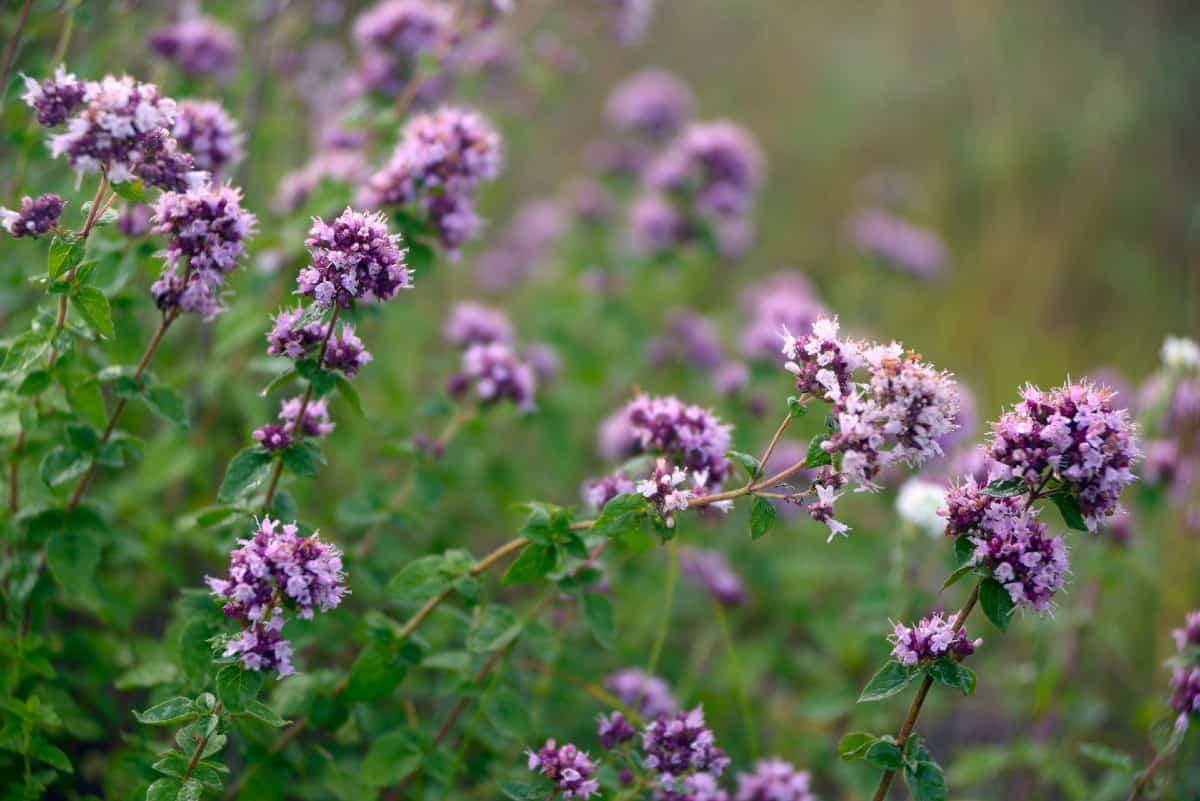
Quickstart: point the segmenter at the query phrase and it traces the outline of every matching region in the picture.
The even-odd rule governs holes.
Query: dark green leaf
[[[913,767],[905,767],[904,774],[905,783],[914,801],[945,801],[946,797],[945,779],[942,770],[936,763],[929,761],[920,761]]]
[[[134,711],[133,713],[136,719],[143,724],[164,726],[174,724],[190,718],[195,714],[191,700],[184,697],[174,697],[153,706],[142,712]]]
[[[1023,478],[1017,477],[1013,478],[997,479],[990,482],[981,492],[982,495],[998,498],[1002,498],[1013,497],[1025,494],[1028,488],[1027,484]]]
[[[232,503],[253,490],[267,477],[273,460],[272,455],[258,446],[251,446],[239,452],[230,462],[217,495],[218,501],[223,504]]]
[[[419,742],[413,734],[404,730],[389,732],[373,738],[370,746],[361,766],[360,779],[370,787],[383,787],[397,783],[417,769],[422,762],[422,752]]]
[[[899,746],[889,738],[879,738],[867,748],[864,754],[865,759],[872,764],[884,770],[900,770],[903,766],[903,757]]]
[[[545,801],[552,792],[542,783],[510,782],[500,782],[499,788],[501,795],[512,801]]]
[[[907,687],[919,672],[913,667],[905,666],[895,660],[889,660],[872,678],[859,696],[858,703],[879,701],[888,698],[897,694]]]
[[[285,720],[276,713],[268,706],[262,702],[257,700],[246,700],[244,704],[244,713],[248,716],[260,721],[270,726],[278,728],[287,725],[289,721]]]
[[[810,441],[805,462],[805,467],[810,469],[832,464],[832,455],[822,447],[823,443],[830,439],[830,435],[822,433],[814,436]]]
[[[612,538],[640,530],[641,523],[646,514],[646,499],[638,493],[629,493],[616,496],[607,502],[591,528],[591,533],[600,536]]]
[[[759,460],[754,456],[750,454],[733,450],[729,450],[725,455],[740,465],[746,473],[748,478],[753,478],[757,476],[760,466]]]
[[[553,571],[557,565],[558,557],[558,550],[553,546],[534,543],[525,547],[503,575],[502,583],[509,584],[522,583],[539,579]]]
[[[584,591],[580,596],[580,608],[583,618],[597,642],[606,649],[612,648],[615,634],[615,618],[612,603],[606,595],[600,593]]]
[[[749,528],[751,537],[756,540],[762,537],[771,529],[777,514],[774,505],[768,500],[762,497],[754,496],[749,521]]]
[[[951,573],[943,583],[939,591],[943,591],[956,583],[966,576],[975,572],[975,565],[967,563],[961,566]]]
[[[421,603],[449,588],[453,576],[444,556],[435,554],[421,557],[408,563],[389,583],[388,588],[389,593],[396,602],[404,604],[414,604]]]
[[[968,536],[957,536],[954,545],[956,559],[956,563],[960,566],[968,565],[973,563],[976,546]]]
[[[245,670],[239,665],[227,665],[216,676],[216,693],[226,708],[233,713],[243,711],[246,701],[256,698],[257,694],[261,688],[264,681],[264,677],[262,671]]]
[[[281,456],[284,466],[294,475],[305,478],[316,478],[319,474],[319,464],[325,463],[319,447],[309,439],[305,439],[282,451]]]
[[[1052,494],[1048,496],[1058,509],[1064,521],[1068,528],[1079,531],[1089,531],[1078,502],[1073,495],[1064,491]]]
[[[951,658],[942,658],[936,660],[929,665],[927,669],[930,676],[943,685],[961,690],[963,694],[969,696],[974,692],[976,684],[976,677],[973,671]]]
[[[29,751],[30,756],[45,763],[49,764],[57,770],[66,773],[74,773],[69,757],[65,752],[46,741],[39,736],[32,740]]]
[[[347,684],[341,696],[348,702],[376,701],[388,697],[403,680],[406,673],[406,665],[399,656],[394,642],[371,642],[362,651],[352,665]]]
[[[807,407],[797,396],[789,396],[787,402],[789,413],[792,418],[796,418],[804,416],[807,412]]]
[[[48,486],[55,487],[63,485],[76,479],[86,471],[90,463],[90,457],[74,448],[68,447],[58,447],[48,452],[44,457],[39,467],[40,475]]]
[[[1014,604],[1008,591],[995,578],[987,578],[982,581],[980,588],[979,601],[985,615],[996,627],[1002,631],[1006,630],[1010,622],[1014,609]]]
[[[48,541],[46,555],[48,568],[56,580],[71,594],[89,586],[100,561],[100,547],[93,536],[83,531],[71,529],[55,532]]]
[[[105,338],[110,338],[114,337],[114,331],[108,299],[100,290],[93,287],[82,287],[70,297],[71,304],[92,327]]]
[[[180,428],[187,428],[189,423],[183,399],[167,386],[157,385],[146,390],[142,397],[147,406],[158,416]]]
[[[146,801],[176,801],[179,795],[182,785],[178,778],[169,777],[157,779],[147,790]]]
[[[298,377],[297,371],[293,368],[289,368],[271,381],[271,382],[259,392],[260,396],[264,397],[268,395],[272,392],[290,383]]]
[[[17,391],[18,395],[28,397],[39,395],[47,389],[52,382],[52,378],[49,372],[42,370],[36,370],[29,373],[20,384]]]
[[[51,279],[55,279],[73,269],[81,262],[84,254],[84,245],[83,241],[72,236],[55,236],[51,243],[48,261],[48,274]]]

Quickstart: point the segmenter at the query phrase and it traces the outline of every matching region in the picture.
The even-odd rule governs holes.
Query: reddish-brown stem
[[[1126,801],[1138,801],[1141,797],[1144,790],[1157,772],[1165,762],[1169,755],[1166,750],[1157,753],[1145,771],[1140,775]]]
[[[754,481],[758,479],[778,444],[784,432],[790,423],[793,416],[789,413],[784,418],[778,427],[763,454],[760,458],[757,466],[745,485],[747,488],[753,485]]]
[[[196,739],[196,746],[183,774],[180,778],[180,783],[185,783],[190,777],[196,767],[203,757],[203,753],[209,741],[209,736],[205,735]],[[223,704],[218,700],[215,704],[211,714],[215,715],[219,715]]]

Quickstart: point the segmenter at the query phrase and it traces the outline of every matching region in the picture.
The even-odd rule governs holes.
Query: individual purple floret
[[[49,147],[53,157],[66,156],[72,168],[80,173],[94,173],[105,170],[112,183],[122,183],[138,177],[139,168],[154,163],[157,158],[177,155],[166,153],[175,116],[175,102],[163,96],[153,84],[141,83],[128,76],[117,78],[110,75],[99,81],[90,81],[85,84],[84,102],[70,117],[65,131],[49,136]],[[35,96],[30,104],[39,102]]]
[[[983,643],[982,639],[969,640],[963,628],[955,630],[952,621],[939,614],[933,614],[923,618],[915,625],[910,627],[900,623],[893,623],[893,632],[888,639],[893,645],[892,654],[903,665],[912,666],[924,661],[949,656],[958,660],[970,655]]]
[[[473,387],[476,395],[481,403],[490,404],[506,399],[510,400],[524,412],[534,409],[535,373],[530,366],[518,360],[509,346],[499,342],[472,345],[462,353],[462,370],[451,378],[448,387],[451,394],[459,398]]]
[[[300,427],[300,433],[309,437],[324,438],[334,431],[335,424],[330,421],[328,409],[328,402],[326,398],[312,399],[305,405],[302,398],[298,396],[282,402],[279,419],[284,421],[289,431],[295,431],[302,406],[304,410],[304,418],[303,423]]]
[[[353,25],[354,42],[361,48],[371,48],[408,63],[421,54],[433,52],[453,34],[454,11],[450,5],[429,0],[384,0],[369,7],[359,14]]]
[[[653,368],[676,362],[686,363],[704,371],[712,371],[722,363],[721,340],[716,328],[712,321],[700,314],[687,309],[675,309],[668,313],[664,324],[663,333],[649,344],[648,360]]]
[[[932,231],[915,225],[898,217],[891,212],[876,208],[866,208],[853,213],[847,224],[848,236],[857,248],[881,259],[893,267],[923,278],[934,278],[944,273],[949,260],[945,243]]]
[[[230,117],[219,103],[213,101],[183,100],[178,103],[173,135],[181,148],[192,156],[195,168],[217,175],[239,163],[244,155],[242,135],[235,121]]]
[[[737,790],[733,797],[735,801],[817,801],[817,797],[811,787],[811,777],[808,771],[797,770],[792,763],[776,758],[769,758],[757,761],[753,773],[739,773],[737,779]]]
[[[991,456],[1000,464],[1003,477],[1023,478],[1035,488],[1049,476],[1060,481],[1077,501],[1088,528],[1094,531],[1099,521],[1113,512],[1123,489],[1134,480],[1132,466],[1140,455],[1134,434],[1134,427],[1125,409],[1115,409],[1112,391],[1088,383],[1068,384],[1046,392],[1030,385],[1023,391],[1023,400],[993,424],[993,437],[990,448]]]
[[[1185,625],[1181,628],[1172,631],[1172,636],[1179,651],[1183,651],[1190,647],[1200,647],[1200,608],[1198,610],[1188,613],[1185,619]]]
[[[686,198],[688,202],[699,214],[717,216],[742,216],[750,211],[764,176],[765,159],[757,143],[749,133],[734,123],[726,121],[691,124],[677,137],[648,169],[646,178],[648,186],[656,190]]]
[[[1179,713],[1176,723],[1177,729],[1186,729],[1192,716],[1200,717],[1200,666],[1177,666],[1174,670],[1171,682],[1172,695],[1171,704],[1172,708]]]
[[[659,716],[646,727],[642,735],[642,747],[646,754],[645,765],[663,777],[680,777],[693,772],[709,773],[719,777],[731,761],[720,748],[716,746],[713,733],[705,724],[702,708],[698,707],[690,711],[682,711],[670,716]]]
[[[818,470],[811,484],[812,490],[817,494],[817,499],[807,505],[806,510],[813,521],[827,526],[831,532],[826,542],[832,541],[837,535],[845,536],[851,530],[849,526],[835,518],[835,504],[840,497],[847,482],[845,475],[831,466],[824,466]]]
[[[161,56],[171,61],[186,73],[199,76],[211,75],[223,79],[230,77],[236,67],[240,54],[240,47],[235,31],[207,17],[196,16],[162,27],[149,36],[149,46]]]
[[[608,715],[599,717],[597,729],[599,737],[604,748],[609,749],[633,739],[637,733],[634,728],[620,711],[615,711]]]
[[[245,669],[255,671],[275,670],[280,679],[296,673],[292,663],[293,645],[280,633],[285,622],[280,609],[275,609],[273,615],[266,620],[255,620],[246,625],[239,634],[226,640],[222,654],[223,657],[236,657]]]
[[[605,677],[604,687],[615,695],[622,704],[636,710],[643,718],[651,718],[675,713],[678,708],[678,703],[674,697],[666,681],[656,676],[652,676],[637,668],[627,668]]]
[[[51,231],[56,226],[66,204],[58,194],[49,193],[33,198],[27,196],[23,198],[20,208],[16,211],[0,207],[0,226],[14,238],[30,237],[37,238]]]
[[[671,460],[692,473],[702,486],[712,489],[719,487],[730,471],[730,463],[725,454],[729,449],[732,427],[710,412],[698,406],[685,404],[673,396],[652,396],[643,394],[634,398],[625,408],[624,412],[637,438],[641,450],[668,456]]]
[[[740,577],[730,567],[723,553],[713,550],[689,548],[681,553],[680,566],[683,574],[694,580],[719,602],[728,605],[739,605],[744,603],[746,595],[745,587]]]
[[[23,76],[26,90],[21,99],[36,111],[37,120],[43,127],[52,128],[62,124],[84,103],[87,88],[85,83],[77,78],[74,74],[67,72],[65,66],[60,64],[56,69],[53,77],[40,82],[28,76]]]
[[[150,289],[159,308],[197,314],[209,320],[221,311],[220,292],[226,276],[236,268],[238,260],[244,252],[246,240],[257,224],[254,215],[240,207],[240,191],[231,187],[216,187],[206,183],[189,189],[186,193],[164,192],[157,200],[152,218],[153,232],[168,236],[163,273]]]
[[[512,325],[508,317],[502,310],[471,301],[465,301],[454,304],[443,326],[443,336],[448,343],[456,347],[465,348],[472,345],[496,342],[511,344],[514,338]]]
[[[593,778],[595,767],[586,753],[572,744],[557,745],[555,739],[548,739],[538,752],[527,751],[529,770],[536,771],[552,780],[556,785],[563,798],[579,797],[585,799],[599,794],[599,784],[597,779]]]
[[[388,234],[386,218],[380,213],[368,214],[348,208],[330,224],[316,217],[305,243],[311,256],[311,264],[299,272],[297,294],[310,296],[318,306],[347,308],[356,299],[386,301],[395,296],[400,289],[412,288],[411,276],[404,259],[405,252],[398,247],[399,235]]]
[[[343,325],[339,334],[330,337],[327,343],[322,365],[326,369],[332,371],[339,371],[349,378],[353,378],[357,373],[359,369],[371,361],[372,356],[365,348],[361,340],[355,335],[354,328],[349,325]]]
[[[747,358],[768,361],[778,364],[780,360],[780,331],[786,329],[797,332],[809,332],[817,320],[827,315],[814,287],[803,274],[793,271],[776,273],[748,287],[743,294],[742,301],[747,323],[740,336],[739,345],[742,354]]]
[[[612,474],[589,480],[583,486],[583,497],[589,508],[595,511],[599,511],[611,500],[619,495],[634,493],[636,484],[621,471],[617,470]]]
[[[623,132],[661,139],[674,135],[690,118],[695,106],[695,99],[688,85],[665,69],[648,69],[627,78],[612,91],[607,102],[607,116],[612,125]]]

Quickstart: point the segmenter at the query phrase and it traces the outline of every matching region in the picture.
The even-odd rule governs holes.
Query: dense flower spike
[[[670,716],[659,716],[646,727],[642,734],[642,746],[646,754],[645,765],[663,777],[681,777],[690,773],[699,772],[720,776],[729,763],[729,759],[716,744],[712,731],[706,726],[702,709],[698,707],[690,711],[682,711]]]
[[[57,225],[65,204],[62,198],[56,194],[49,193],[33,198],[26,195],[23,199],[19,210],[15,211],[5,208],[0,208],[0,226],[14,238],[30,237],[36,238],[47,233]]]
[[[448,389],[453,396],[460,397],[472,388],[481,404],[490,404],[506,399],[510,400],[524,412],[534,409],[534,395],[536,384],[536,376],[531,366],[519,360],[508,345],[498,342],[470,346],[462,353],[462,369],[450,379]]]
[[[1028,385],[1020,403],[994,423],[990,454],[1000,465],[1004,477],[1022,478],[1034,488],[1049,477],[1061,482],[1078,502],[1089,529],[1095,530],[1097,523],[1115,510],[1121,491],[1135,479],[1131,468],[1140,455],[1134,436],[1134,428],[1126,411],[1115,409],[1112,391],[1087,383],[1065,385],[1047,392]]]
[[[302,405],[304,409],[304,422],[299,428],[302,436],[324,438],[334,430],[335,424],[331,422],[328,410],[328,401],[324,398],[310,400],[307,405],[303,405],[303,399],[298,396],[282,402],[278,418],[282,424],[267,424],[254,431],[252,436],[269,452],[284,449],[290,446],[297,429],[297,423]]]
[[[599,717],[597,731],[604,748],[610,749],[618,745],[631,740],[635,737],[636,733],[634,728],[620,711],[615,711],[608,715]]]
[[[165,253],[165,265],[161,276],[150,289],[160,309],[197,314],[209,320],[221,311],[220,292],[226,276],[233,271],[245,249],[245,241],[254,231],[256,223],[254,215],[240,207],[240,190],[201,183],[184,193],[164,192],[155,204],[152,220],[153,232],[169,237]]]
[[[209,75],[223,79],[228,78],[236,67],[240,54],[240,48],[236,34],[230,29],[207,17],[195,16],[163,27],[151,34],[149,41],[150,47],[161,56],[171,61],[188,74],[200,76]]]
[[[353,378],[361,367],[370,362],[372,358],[371,354],[366,350],[361,340],[355,335],[354,328],[349,325],[343,325],[339,333],[329,338],[322,363],[325,369],[333,371],[340,371],[348,377]]]
[[[798,770],[792,763],[777,758],[770,758],[757,761],[752,773],[739,773],[737,779],[738,786],[733,801],[817,801],[817,797],[811,788],[811,777],[807,771]]]
[[[856,212],[850,218],[847,228],[850,239],[858,248],[881,259],[889,265],[922,278],[934,278],[945,272],[949,260],[945,244],[935,233],[904,220],[885,210],[867,207]]]
[[[698,406],[685,404],[673,396],[652,396],[643,394],[634,398],[623,411],[641,450],[667,456],[673,462],[693,473],[702,487],[718,488],[730,471],[730,462],[724,454],[729,450],[732,426],[724,423],[712,413]]]
[[[666,681],[656,676],[649,675],[637,668],[627,668],[605,677],[604,687],[615,695],[625,706],[633,708],[642,716],[648,718],[674,714],[679,706]]]
[[[139,169],[154,165],[159,158],[166,159],[169,167],[183,157],[171,150],[170,131],[175,119],[175,102],[163,96],[153,84],[141,83],[128,76],[117,78],[110,75],[99,81],[86,81],[82,103],[59,103],[49,110],[44,84],[41,96],[31,90],[25,94],[26,101],[48,119],[60,120],[68,107],[75,109],[68,118],[66,130],[49,137],[50,152],[55,158],[65,155],[74,170],[81,173],[106,171],[110,180],[119,184],[139,176]]]
[[[745,587],[740,577],[730,567],[723,553],[718,551],[690,548],[683,551],[680,558],[680,567],[683,574],[694,580],[716,600],[727,605],[739,605],[745,602],[746,594]]]
[[[648,69],[629,77],[614,89],[607,100],[607,115],[610,122],[620,131],[655,138],[666,138],[676,133],[690,118],[695,106],[695,99],[688,85],[669,72],[659,69]]]
[[[282,310],[273,319],[273,326],[267,335],[268,346],[267,351],[269,355],[284,355],[294,360],[298,360],[314,352],[324,340],[330,324],[314,320],[305,323],[305,310],[302,306],[289,310]]]
[[[58,65],[53,77],[40,82],[28,76],[22,76],[27,90],[22,96],[23,101],[35,110],[38,123],[45,127],[52,128],[66,122],[70,115],[84,103],[87,89],[86,84],[73,74],[66,71],[65,65]]]
[[[269,618],[249,622],[240,633],[225,641],[222,657],[236,657],[245,669],[255,671],[276,671],[280,679],[296,673],[292,663],[293,645],[280,634],[285,621],[281,609],[275,609]]]
[[[585,482],[583,489],[584,500],[591,509],[598,511],[608,502],[619,495],[632,493],[636,491],[635,483],[625,475],[622,471],[618,470],[611,474]]]
[[[455,303],[443,326],[443,334],[446,341],[455,347],[464,348],[474,345],[495,342],[511,344],[514,338],[513,327],[507,315],[500,309],[469,301]]]
[[[954,630],[953,622],[939,613],[922,618],[916,625],[910,627],[900,623],[893,623],[893,632],[888,638],[893,645],[892,654],[901,664],[911,666],[925,660],[932,660],[948,656],[961,659],[972,654],[983,643],[982,639],[969,640],[964,629]]]
[[[558,792],[566,799],[577,797],[585,799],[599,794],[599,784],[597,779],[593,778],[595,767],[586,753],[572,744],[557,745],[554,739],[548,739],[543,747],[537,752],[528,751],[528,769],[540,773],[555,782]]]
[[[731,121],[693,123],[683,131],[648,169],[647,182],[653,189],[685,197],[698,213],[720,217],[745,215],[751,209],[764,175],[765,159],[757,143],[749,133]]]
[[[798,332],[810,331],[815,322],[826,314],[815,289],[805,276],[798,272],[789,271],[776,273],[748,287],[741,296],[747,322],[740,336],[739,347],[744,357],[778,363],[780,356],[779,334],[783,329]]]
[[[238,164],[244,156],[242,135],[235,121],[230,117],[219,103],[211,101],[183,100],[178,103],[173,135],[181,148],[192,156],[195,168],[217,175]]]
[[[311,254],[312,264],[300,271],[298,278],[298,294],[309,296],[321,307],[348,307],[356,299],[386,301],[395,296],[400,289],[412,288],[411,276],[404,259],[405,252],[398,247],[399,235],[388,234],[386,218],[381,214],[366,214],[348,208],[330,224],[316,217],[305,244]]]
[[[499,175],[502,161],[500,137],[488,120],[479,113],[463,108],[443,107],[433,112],[416,116],[406,124],[400,141],[389,162],[364,185],[358,195],[360,204],[373,208],[396,205],[412,207],[424,217],[437,233],[443,244],[452,253],[477,233],[482,224],[475,211],[475,197],[481,184]]]

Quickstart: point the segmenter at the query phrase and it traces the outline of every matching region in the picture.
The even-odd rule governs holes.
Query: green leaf
[[[522,505],[531,511],[519,532],[533,542],[546,545],[564,542],[570,537],[570,515],[568,511],[554,505],[540,502],[529,502]]]
[[[52,378],[49,372],[44,370],[36,370],[29,373],[24,379],[18,387],[17,394],[24,397],[36,396],[41,394],[52,384]]]
[[[814,436],[810,441],[805,462],[805,468],[814,468],[832,464],[832,455],[822,448],[822,444],[830,439],[830,435],[823,433]]]
[[[435,554],[421,557],[408,563],[388,584],[388,592],[396,602],[404,604],[414,604],[421,603],[449,588],[453,578],[450,567],[444,556]]]
[[[844,736],[839,742],[838,747],[839,754],[842,759],[849,760],[860,759],[864,757],[868,748],[876,742],[878,738],[872,734],[864,732],[854,732]]]
[[[1052,494],[1048,496],[1058,509],[1067,527],[1074,530],[1087,532],[1089,530],[1077,500],[1074,496],[1064,491]]]
[[[466,646],[469,651],[477,653],[486,653],[495,651],[506,646],[520,634],[523,624],[510,608],[494,604],[485,607],[477,608],[470,628],[466,637]]]
[[[265,397],[274,391],[290,383],[298,377],[297,371],[293,368],[289,368],[275,378],[265,387],[259,393],[261,397]]]
[[[946,686],[959,689],[966,696],[973,694],[976,684],[976,676],[974,672],[964,666],[959,662],[950,658],[939,658],[927,666],[927,673],[936,681]]]
[[[142,179],[134,179],[128,181],[112,184],[111,187],[113,191],[117,196],[135,203],[143,203],[146,199],[146,192],[145,185]]]
[[[223,504],[232,503],[255,489],[266,478],[273,460],[272,455],[259,446],[251,446],[240,451],[230,462],[217,495],[218,501]]]
[[[134,717],[140,722],[147,725],[165,726],[175,724],[191,718],[195,715],[191,699],[183,697],[174,697],[153,706],[143,712],[133,711]]]
[[[605,649],[611,649],[614,643],[615,631],[615,617],[612,603],[606,595],[600,593],[584,591],[580,596],[580,609],[583,618],[596,641]]]
[[[794,419],[804,416],[807,412],[807,407],[797,396],[789,396],[787,400],[787,404],[790,416]]]
[[[55,532],[48,541],[46,555],[48,568],[58,583],[71,594],[90,585],[94,574],[100,562],[100,548],[94,537],[83,531],[73,529]]]
[[[956,559],[956,563],[960,566],[969,565],[973,565],[976,546],[968,536],[958,536],[955,540],[954,547]]]
[[[261,701],[252,699],[244,701],[244,714],[270,726],[278,728],[286,725],[290,722],[281,717],[272,709]]]
[[[512,801],[545,801],[551,793],[543,783],[511,782],[500,782],[499,788],[501,795]]]
[[[646,514],[646,499],[638,493],[629,493],[616,496],[607,502],[589,531],[595,535],[612,538],[640,530],[642,521]]]
[[[915,667],[906,666],[894,659],[888,661],[872,678],[862,692],[857,703],[872,702],[882,700],[895,695],[905,689],[919,672]]]
[[[24,333],[15,338],[9,346],[3,362],[2,368],[4,372],[23,371],[42,358],[49,347],[49,330],[32,330]]]
[[[39,736],[34,738],[30,744],[29,755],[34,758],[51,765],[58,771],[66,773],[73,773],[74,771],[69,758],[65,752],[46,741]]]
[[[305,439],[282,451],[281,456],[284,465],[292,474],[305,478],[316,478],[319,474],[319,464],[324,463],[324,458],[318,445],[309,439]]]
[[[322,397],[335,387],[335,374],[319,367],[314,359],[305,359],[296,363],[296,371],[311,385],[316,396]]]
[[[84,253],[84,241],[67,234],[66,236],[55,236],[51,243],[48,261],[48,274],[51,279],[55,279],[73,269],[82,261]]]
[[[357,390],[351,382],[341,375],[335,376],[335,385],[338,393],[347,403],[351,408],[357,417],[361,418],[365,417],[360,397]]]
[[[1010,622],[1015,607],[1008,591],[995,578],[987,578],[982,581],[980,588],[979,601],[985,615],[996,627],[1002,631],[1006,630]]]
[[[178,778],[169,777],[157,779],[147,790],[146,801],[176,801],[179,795],[182,785]]]
[[[754,496],[749,521],[749,528],[752,539],[757,540],[766,534],[771,528],[775,520],[776,512],[774,505],[768,500],[759,496]]]
[[[414,771],[420,766],[423,754],[419,742],[413,734],[405,730],[390,731],[374,738],[362,763],[359,778],[370,787],[381,787],[396,784]]]
[[[1078,747],[1082,755],[1102,766],[1129,775],[1133,773],[1135,769],[1133,758],[1128,754],[1098,743],[1083,743]]]
[[[992,481],[981,491],[981,495],[997,498],[1015,497],[1026,493],[1028,488],[1026,481],[1018,476],[1013,478],[997,479]]]
[[[878,739],[865,750],[864,757],[870,763],[884,770],[898,770],[902,768],[904,763],[903,757],[900,749],[896,742],[888,737]]]
[[[729,450],[725,455],[740,465],[746,473],[748,478],[753,478],[757,476],[760,466],[759,460],[754,456],[750,454],[733,450]]]
[[[264,682],[264,677],[262,671],[244,670],[240,665],[227,665],[216,676],[216,693],[226,708],[232,712],[243,712],[246,702],[256,697]]]
[[[168,422],[180,428],[187,428],[189,423],[185,406],[182,398],[170,388],[160,385],[155,385],[146,390],[142,398],[151,411]]]
[[[973,573],[976,569],[975,565],[969,563],[962,565],[952,572],[943,583],[939,591],[943,591],[956,583],[966,576]]]
[[[914,801],[946,801],[946,789],[943,771],[936,763],[929,761],[919,761],[915,766],[906,766],[904,772],[905,783]]]
[[[513,584],[533,581],[543,577],[554,570],[558,561],[558,550],[553,546],[533,543],[526,546],[502,576],[502,584]]]
[[[343,699],[350,702],[376,701],[390,696],[403,680],[407,669],[405,663],[399,656],[395,642],[371,642],[362,651],[352,665],[346,687],[342,694]]]
[[[93,287],[82,287],[70,297],[71,304],[94,329],[104,337],[111,339],[114,335],[114,331],[108,298],[99,290]]]
[[[43,458],[39,468],[40,475],[45,483],[51,487],[57,487],[77,479],[88,469],[90,462],[90,457],[74,448],[60,446],[48,452]]]

